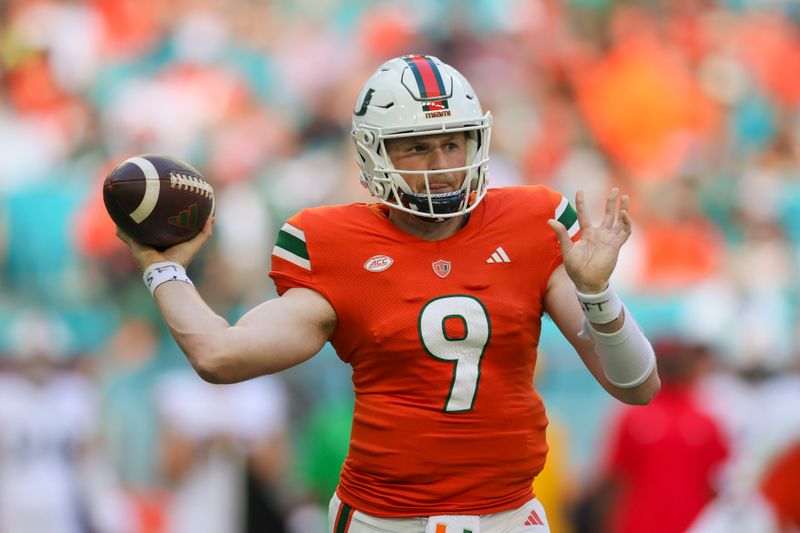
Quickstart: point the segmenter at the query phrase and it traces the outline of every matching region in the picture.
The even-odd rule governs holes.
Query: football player
[[[531,482],[545,464],[547,419],[542,401],[532,385],[543,313],[548,313],[598,382],[614,397],[631,404],[647,404],[660,387],[651,346],[609,283],[620,249],[632,230],[627,197],[612,189],[600,224],[592,225],[580,191],[573,206],[559,193],[540,185],[487,189],[492,114],[484,112],[469,82],[456,70],[433,56],[411,55],[388,60],[367,80],[354,105],[352,133],[363,182],[378,202],[306,209],[291,217],[278,233],[270,274],[280,296],[256,307],[231,326],[206,305],[183,270],[212,233],[211,222],[192,240],[158,253],[120,235],[130,246],[172,334],[198,373],[209,382],[229,383],[283,370],[313,357],[329,340],[342,360],[352,366],[355,406],[350,446],[329,511],[329,529],[335,533],[377,531],[431,533],[548,532],[546,514],[532,492]]]

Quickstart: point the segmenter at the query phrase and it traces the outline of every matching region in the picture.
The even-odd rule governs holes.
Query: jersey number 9
[[[443,409],[444,412],[453,413],[470,411],[473,407],[477,394],[480,377],[480,368],[485,350],[491,337],[491,328],[488,314],[484,305],[475,297],[464,295],[452,295],[437,298],[426,303],[420,314],[418,324],[420,341],[427,353],[436,360],[454,363],[453,375],[448,396]],[[464,330],[455,335],[448,333],[448,321],[460,321]]]

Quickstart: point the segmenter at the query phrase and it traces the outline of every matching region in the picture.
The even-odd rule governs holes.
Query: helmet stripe
[[[422,98],[430,98],[445,95],[444,83],[438,68],[435,64],[428,56],[416,55],[414,56],[408,56],[404,58],[414,74]]]

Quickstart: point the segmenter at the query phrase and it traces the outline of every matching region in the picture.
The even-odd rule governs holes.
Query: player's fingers
[[[612,230],[616,238],[616,242],[620,246],[626,242],[630,236],[632,231],[632,220],[627,210],[620,210],[617,222],[616,221]]]
[[[606,203],[604,215],[602,223],[603,227],[611,229],[616,218],[616,206],[619,193],[619,188],[613,187],[610,192]]]
[[[131,240],[129,236],[125,233],[118,227],[116,227],[115,233],[117,237],[118,238],[126,244],[130,246],[131,242]]]
[[[176,247],[180,247],[183,245],[187,245],[184,247],[191,249],[198,250],[206,243],[213,233],[213,229],[214,217],[212,216],[207,219],[201,231],[191,239],[175,245]]]
[[[201,232],[208,233],[209,236],[213,234],[213,225],[215,221],[215,217],[214,216],[210,216],[206,221],[206,222]]]
[[[201,245],[203,245],[209,240],[212,235],[213,231],[213,223],[210,217],[204,226],[202,231],[198,234],[196,238],[201,242]]]
[[[627,210],[621,210],[619,218],[621,223],[620,226],[620,233],[624,234],[626,237],[630,235],[632,231],[632,221],[630,216]]]
[[[561,249],[564,256],[573,244],[564,225],[554,219],[549,219],[547,223],[555,233]]]
[[[192,238],[188,240],[175,245],[164,252],[167,258],[175,261],[187,267],[196,255],[208,241],[212,235],[213,217],[209,217],[200,232]]]
[[[209,240],[213,233],[213,225],[215,221],[215,217],[210,216],[207,220],[199,236],[202,236],[201,242],[204,244]]]
[[[118,228],[117,227],[116,233],[117,237],[121,240],[128,245],[134,255],[135,256],[147,251],[155,250],[151,247],[140,243]]]
[[[115,235],[129,247],[133,258],[138,267],[142,270],[148,265],[153,262],[158,262],[160,255],[156,250],[150,247],[141,244],[136,241],[118,227],[115,230]]]
[[[623,229],[625,225],[630,225],[631,220],[629,214],[628,215],[629,197],[626,195],[622,195],[620,198],[620,206],[618,214],[613,226],[614,231],[619,231]],[[623,214],[627,215],[623,218]]]
[[[622,194],[620,198],[620,210],[623,211],[628,211],[629,207],[630,199],[628,195],[626,194]]]
[[[151,250],[152,248],[143,244],[139,243],[118,227],[117,227],[115,232],[117,237],[121,240],[127,245],[128,245],[134,255],[135,255],[143,251]]]
[[[175,248],[180,248],[189,252],[192,257],[202,248],[209,239],[211,235],[211,228],[208,224],[202,228],[204,229],[191,239],[175,246]]]
[[[578,219],[579,227],[582,228],[587,228],[591,226],[591,222],[586,208],[585,202],[585,198],[583,190],[577,190],[575,198],[575,207]]]

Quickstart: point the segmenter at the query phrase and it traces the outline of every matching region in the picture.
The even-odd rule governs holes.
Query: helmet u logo
[[[365,96],[361,106],[359,110],[355,112],[355,116],[361,116],[365,115],[369,104],[373,95],[375,91],[374,89],[370,88],[367,92]]]

